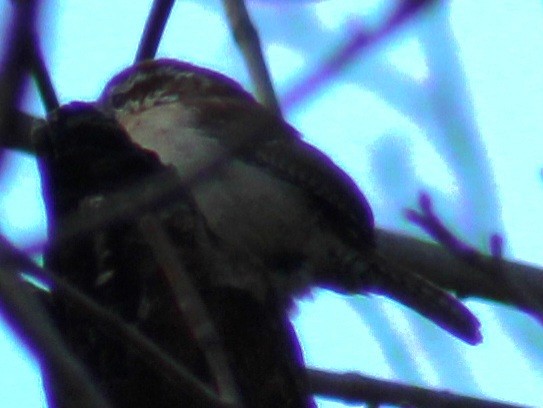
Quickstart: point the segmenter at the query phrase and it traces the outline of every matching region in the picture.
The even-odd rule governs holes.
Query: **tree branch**
[[[489,244],[492,256],[486,257],[476,250],[460,240],[442,223],[434,212],[430,196],[422,192],[419,198],[420,213],[414,210],[406,210],[406,216],[410,221],[419,226],[437,241],[453,255],[464,263],[476,269],[478,273],[498,287],[500,287],[511,302],[519,306],[524,305],[524,310],[535,318],[543,325],[543,305],[539,298],[533,291],[533,287],[528,285],[522,280],[514,279],[504,267],[505,263],[502,258],[502,238],[494,234],[491,238]]]
[[[311,391],[315,394],[341,400],[351,404],[365,403],[378,405],[383,404],[397,404],[403,406],[409,404],[421,408],[432,408],[436,407],[447,408],[519,408],[523,406],[486,400],[454,394],[448,391],[438,391],[426,388],[406,385],[390,381],[381,380],[354,373],[334,373],[308,368],[307,370]]]
[[[27,272],[40,281],[50,283],[53,291],[70,303],[85,317],[91,319],[96,323],[96,327],[103,331],[106,335],[116,337],[121,340],[129,347],[137,350],[140,358],[159,374],[171,381],[174,387],[183,387],[183,391],[191,394],[210,407],[221,408],[234,408],[229,404],[221,401],[211,389],[160,349],[154,343],[144,336],[135,328],[124,323],[122,319],[113,314],[82,293],[67,282],[46,269],[37,265],[23,253],[17,249],[4,237],[0,235],[0,251],[2,263]],[[98,405],[98,407],[106,407],[106,405]]]
[[[34,155],[35,151],[34,145],[32,139],[32,130],[37,127],[42,125],[46,122],[44,120],[18,110],[14,109],[11,114],[6,131],[2,136],[0,140],[0,148],[8,148]]]
[[[165,28],[168,19],[175,2],[174,0],[154,0],[151,11],[146,22],[143,34],[135,58],[135,62],[139,62],[147,59],[151,59],[155,58],[157,50]]]
[[[499,286],[494,279],[479,272],[472,266],[466,264],[440,245],[423,241],[403,234],[378,228],[376,232],[378,249],[384,257],[405,266],[432,281],[438,285],[457,294],[461,298],[475,297],[496,301],[504,304],[513,305],[525,311],[530,311],[530,304],[524,299],[516,299],[511,297],[507,289]],[[511,279],[521,283],[531,289],[533,296],[543,298],[543,269],[521,263],[503,260],[500,267],[509,275]],[[491,263],[493,257],[479,254],[485,261]]]
[[[140,227],[147,237],[148,241],[174,295],[178,309],[190,328],[198,345],[205,355],[207,363],[216,381],[220,396],[223,401],[236,407],[242,407],[241,401],[234,378],[228,363],[221,338],[217,332],[205,305],[193,284],[187,272],[176,255],[177,251],[164,231],[158,218],[148,213],[140,222]]]
[[[59,100],[53,85],[52,80],[44,60],[43,54],[39,43],[39,39],[36,33],[32,33],[32,42],[29,45],[31,56],[31,71],[38,88],[42,102],[47,112],[50,112],[56,109],[60,106]]]
[[[2,69],[0,73],[0,136],[2,140],[12,127],[11,120],[12,114],[18,103],[29,65],[30,57],[28,47],[32,40],[31,34],[34,30],[35,17],[37,13],[37,1],[25,1],[13,2],[14,14],[12,25],[6,37],[6,50],[2,58]]]
[[[100,393],[83,367],[74,356],[69,353],[61,337],[54,328],[48,316],[44,313],[36,300],[28,291],[28,287],[24,287],[18,275],[20,266],[13,262],[10,246],[4,245],[5,240],[1,237],[0,250],[0,303],[12,327],[21,337],[28,341],[32,348],[38,352],[38,356],[48,375],[53,377],[60,382],[60,387],[66,391],[64,395],[69,406],[79,406],[89,408],[107,408],[111,406]]]
[[[251,21],[247,9],[243,0],[223,0],[223,3],[227,18],[230,25],[233,36],[241,51],[256,90],[257,99],[264,105],[279,116],[281,116],[281,110],[263,54],[259,37],[257,31]]]

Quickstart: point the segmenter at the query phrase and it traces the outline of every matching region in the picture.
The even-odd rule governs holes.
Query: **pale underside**
[[[229,252],[234,253],[237,263],[231,270],[234,278],[226,272],[221,276],[231,284],[235,280],[239,286],[249,286],[254,291],[257,284],[251,275],[256,267],[269,272],[265,273],[267,281],[271,280],[290,294],[299,295],[307,293],[311,284],[319,280],[318,276],[341,273],[337,261],[345,258],[345,254],[352,251],[340,241],[331,229],[323,228],[327,224],[321,212],[315,209],[306,193],[300,188],[271,174],[262,168],[230,156],[217,137],[210,136],[199,130],[196,121],[196,112],[180,108],[179,102],[146,108],[140,112],[119,114],[118,119],[135,141],[143,147],[157,152],[164,163],[174,165],[184,180],[188,180],[192,194],[211,231],[229,246]],[[245,275],[242,269],[248,269]]]

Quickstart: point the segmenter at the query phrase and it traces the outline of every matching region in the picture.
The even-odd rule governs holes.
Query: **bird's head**
[[[202,98],[209,100],[231,100],[255,103],[254,98],[235,81],[219,73],[184,62],[172,59],[158,59],[145,61],[127,68],[112,78],[106,86],[99,100],[100,105],[106,110],[126,113],[130,112],[134,113],[155,106],[178,102],[185,105],[197,104]]]
[[[257,142],[272,139],[298,137],[298,132],[280,118],[257,102],[254,97],[235,81],[217,72],[174,59],[160,59],[141,62],[126,69],[115,76],[106,86],[96,105],[109,115],[114,116],[137,143],[149,149],[157,151],[164,161],[175,163],[175,159],[171,155],[171,151],[181,149],[178,145],[183,136],[202,136],[219,139],[223,145],[231,149],[252,149]],[[183,145],[183,150],[189,154],[195,147]]]

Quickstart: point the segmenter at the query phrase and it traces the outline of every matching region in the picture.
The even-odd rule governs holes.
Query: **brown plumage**
[[[480,342],[479,322],[459,301],[411,271],[396,275],[390,271],[375,247],[373,214],[367,200],[351,178],[320,151],[303,141],[293,128],[260,105],[236,82],[218,73],[175,60],[146,61],[120,73],[107,85],[98,104],[103,111],[114,116],[138,145],[157,152],[163,163],[174,165],[184,180],[211,232],[240,257],[252,257],[262,262],[265,276],[287,304],[292,295],[303,295],[313,286],[320,286],[342,292],[356,294],[375,293],[388,296],[416,310],[464,341],[473,344]]]
[[[104,115],[88,104],[76,103],[61,108],[50,116],[45,127],[38,131],[37,139],[41,141],[39,160],[51,242],[45,254],[45,264],[88,295],[138,329],[203,381],[214,387],[215,383],[200,347],[177,307],[171,290],[164,280],[149,243],[138,227],[138,217],[149,211],[157,216],[175,247],[180,261],[189,272],[223,344],[230,369],[245,407],[277,407],[304,408],[313,406],[304,382],[303,361],[297,339],[285,311],[269,298],[263,304],[246,291],[218,284],[208,278],[228,267],[229,258],[214,237],[206,238],[206,226],[189,192],[184,187],[175,170],[162,164],[157,155],[134,144],[115,120]],[[106,395],[116,407],[202,407],[206,405],[150,369],[134,350],[101,330],[95,322],[53,291],[48,302],[50,312],[70,349],[84,362]],[[65,220],[82,207],[98,211],[102,202],[113,194],[134,189],[144,192],[147,183],[173,179],[179,189],[96,229],[87,229],[68,240],[61,240]],[[53,373],[46,373],[47,393],[52,406],[63,407],[63,395],[70,390],[57,389]]]

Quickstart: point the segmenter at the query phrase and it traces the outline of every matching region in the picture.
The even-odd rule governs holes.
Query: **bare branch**
[[[431,389],[401,384],[395,382],[376,379],[355,373],[333,373],[312,369],[307,369],[311,390],[315,394],[341,400],[351,404],[357,403],[386,404],[412,405],[418,408],[432,408],[436,407],[449,408],[520,408],[523,406],[492,401],[455,394],[448,391],[438,391]]]
[[[430,197],[427,193],[422,193],[419,198],[420,213],[414,210],[406,210],[406,218],[413,223],[419,226],[433,238],[454,254],[465,262],[473,266],[479,267],[483,267],[481,256],[478,251],[456,238],[452,232],[444,225],[433,211],[433,205]]]
[[[68,404],[91,408],[110,407],[109,403],[100,394],[83,368],[67,350],[61,338],[37,302],[25,288],[18,275],[18,268],[10,260],[9,252],[4,246],[0,246],[0,301],[12,326],[19,335],[26,339],[33,348],[39,352],[39,357],[44,368],[59,381],[63,389],[70,391],[62,394]],[[13,3],[15,11],[13,24],[7,40],[7,50],[4,56],[3,67],[0,77],[0,132],[3,142],[8,140],[7,135],[13,135],[13,131],[23,129],[21,117],[14,115],[32,55],[30,50],[37,11],[37,1],[19,1]],[[22,142],[18,144],[29,146],[29,137]],[[23,134],[29,135],[28,127]]]
[[[61,337],[54,328],[48,317],[42,310],[35,298],[28,292],[28,287],[24,287],[17,272],[21,265],[14,264],[9,246],[3,244],[8,242],[1,238],[0,250],[0,302],[12,326],[19,335],[29,342],[33,349],[39,351],[38,356],[47,372],[51,376],[60,383],[60,388],[70,391],[63,393],[69,406],[78,406],[92,408],[111,407],[100,393],[83,367],[74,356],[69,353]]]
[[[151,11],[146,22],[145,27],[135,58],[135,62],[139,62],[148,59],[153,59],[155,56],[161,39],[168,19],[175,2],[174,0],[154,0]]]
[[[257,32],[250,19],[247,9],[243,0],[223,0],[224,9],[231,28],[232,34],[242,53],[254,85],[256,89],[257,98],[261,103],[279,116],[281,116],[281,109],[274,90],[271,78],[269,74],[263,54],[259,37]]]
[[[399,264],[405,266],[448,290],[455,292],[460,298],[482,298],[516,306],[523,310],[529,310],[529,305],[521,298],[519,303],[508,294],[507,290],[497,285],[495,279],[491,279],[487,276],[478,272],[475,268],[466,264],[440,245],[424,241],[399,233],[377,228],[376,232],[379,251],[384,257],[391,260],[391,264]],[[535,296],[543,298],[543,269],[521,263],[503,260],[501,266],[512,279],[530,287]],[[481,254],[485,262],[492,262],[492,257]]]
[[[53,85],[51,77],[46,66],[37,35],[33,33],[30,47],[31,59],[31,71],[37,85],[41,99],[46,111],[50,112],[58,108],[60,104]]]
[[[156,258],[174,294],[178,308],[186,321],[205,356],[212,373],[217,382],[217,387],[222,400],[233,406],[242,407],[234,377],[228,364],[222,341],[214,326],[211,318],[203,301],[192,283],[188,273],[185,269],[176,255],[177,251],[170,241],[157,218],[151,215],[146,215],[141,220],[140,227],[148,239],[149,244],[153,250]]]
[[[1,60],[3,64],[0,74],[0,137],[4,138],[11,126],[10,119],[14,110],[18,103],[29,64],[30,56],[28,50],[28,44],[30,44],[32,39],[31,34],[34,29],[34,23],[37,10],[36,1],[20,1],[18,2],[13,2],[14,11],[14,16],[11,28],[6,37],[6,50]]]
[[[419,201],[421,212],[407,210],[406,215],[409,220],[422,228],[453,255],[464,263],[474,268],[473,274],[482,275],[482,279],[487,281],[487,284],[498,288],[507,301],[516,305],[526,311],[543,324],[543,304],[537,299],[541,298],[535,291],[542,286],[535,287],[525,279],[519,279],[510,272],[511,264],[501,259],[502,245],[502,238],[494,234],[490,241],[491,250],[496,256],[485,256],[475,249],[459,240],[439,219],[433,211],[431,200],[427,194],[421,194]],[[477,288],[482,287],[477,284]]]

